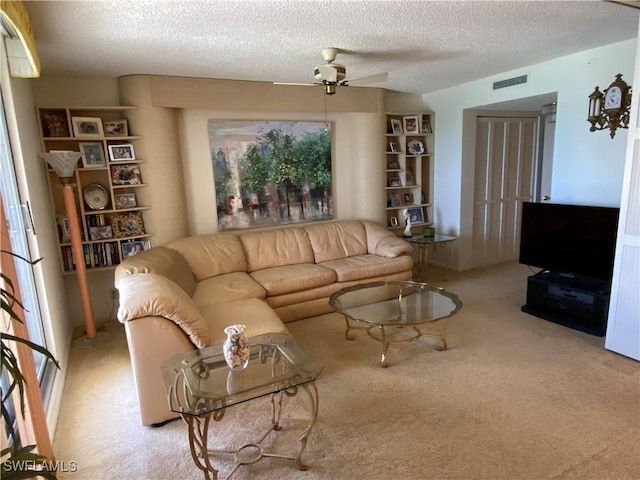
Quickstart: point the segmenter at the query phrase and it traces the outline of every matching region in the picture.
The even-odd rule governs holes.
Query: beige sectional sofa
[[[409,280],[412,275],[412,245],[373,222],[352,220],[312,224],[256,232],[222,233],[189,237],[173,241],[124,260],[116,269],[115,282],[119,292],[118,318],[125,326],[143,425],[157,424],[176,417],[168,408],[160,366],[176,354],[224,342],[224,326],[245,323],[248,336],[271,332],[287,333],[286,322],[331,312],[328,302],[329,296],[342,288],[359,283],[387,280]]]

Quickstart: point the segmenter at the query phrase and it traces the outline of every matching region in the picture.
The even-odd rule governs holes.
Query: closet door
[[[532,201],[534,189],[534,174],[537,140],[537,118],[498,118],[482,117],[477,119],[474,197],[473,250],[474,267],[517,259],[519,254],[521,206],[523,201]]]

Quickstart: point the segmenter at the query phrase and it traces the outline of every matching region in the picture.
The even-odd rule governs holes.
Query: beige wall
[[[208,119],[301,120],[324,121],[325,99],[327,107],[327,120],[332,123],[335,215],[338,219],[361,218],[384,222],[384,183],[384,111],[420,111],[421,100],[419,96],[373,88],[341,88],[335,96],[326,97],[321,87],[301,87],[274,85],[268,83],[179,77],[133,75],[117,78],[42,78],[31,81],[35,105],[55,107],[82,106],[133,105],[140,107],[127,113],[133,134],[144,136],[136,144],[136,155],[145,159],[141,167],[147,188],[139,189],[140,202],[153,207],[145,213],[146,230],[155,234],[150,240],[154,246],[186,235],[215,232],[217,228],[216,204],[207,133]],[[96,319],[100,322],[115,318],[115,310],[110,291],[113,287],[113,271],[90,272],[91,291]],[[84,320],[75,276],[69,275],[63,277],[69,307],[69,319],[72,324],[82,325]],[[52,215],[48,207],[45,215]]]
[[[326,97],[320,87],[290,87],[266,83],[194,78],[132,75],[118,79],[122,103],[142,107],[132,114],[140,118],[138,134],[143,134],[146,163],[143,167],[143,176],[149,184],[148,193],[153,210],[145,213],[145,221],[155,235],[151,242],[156,245],[189,234],[203,234],[217,231],[216,203],[207,126],[208,119],[325,121],[325,98],[327,102],[327,120],[332,123],[334,192],[335,218],[365,218],[381,222],[385,220],[383,209],[385,204],[383,169],[384,153],[384,112],[389,106],[386,91],[374,88],[343,88],[334,96]],[[416,106],[421,100],[416,96],[397,93],[389,96],[395,107]]]

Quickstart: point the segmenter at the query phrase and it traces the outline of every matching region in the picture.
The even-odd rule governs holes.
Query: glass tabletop
[[[456,240],[457,237],[439,234],[436,234],[432,236],[415,235],[409,238],[403,238],[407,241],[418,244],[424,244],[428,245],[431,244],[444,243]]]
[[[453,315],[462,307],[462,303],[456,295],[441,288],[424,283],[410,282],[379,282],[358,285],[341,290],[330,297],[330,304],[335,310],[352,319],[361,321],[376,325],[414,325],[439,320]]]
[[[171,410],[182,414],[201,415],[239,403],[316,380],[323,368],[322,363],[294,339],[291,335],[277,334],[266,334],[248,338],[250,345],[250,359],[247,367],[242,370],[231,370],[225,363],[221,344],[177,355],[162,365],[162,372]]]

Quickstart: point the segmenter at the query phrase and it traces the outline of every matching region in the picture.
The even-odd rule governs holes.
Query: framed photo
[[[431,134],[432,132],[432,128],[430,123],[430,119],[427,117],[423,119],[422,126],[422,132],[424,133]]]
[[[70,137],[66,114],[63,110],[59,112],[43,112],[43,119],[47,127],[42,129],[45,137]]]
[[[408,135],[415,134],[420,134],[420,127],[419,118],[416,114],[411,116],[407,116],[403,117],[403,121],[404,133]]]
[[[124,164],[120,165],[111,165],[111,176],[113,185],[142,185],[142,180],[140,170],[138,164]]]
[[[89,234],[92,241],[108,239],[112,239],[113,237],[112,226],[95,226],[89,228]]]
[[[398,160],[392,160],[388,165],[388,169],[393,170],[399,170],[400,168],[400,164]]]
[[[405,193],[403,196],[403,205],[411,205],[414,203],[413,198],[413,194],[409,192],[410,193]]]
[[[402,183],[400,177],[390,177],[388,180],[388,186],[391,187],[402,187]]]
[[[119,161],[134,160],[135,156],[134,149],[132,144],[122,144],[118,145],[110,145],[108,146],[110,161]]]
[[[133,208],[137,207],[136,197],[135,193],[124,193],[120,194],[114,194],[115,204],[115,209],[122,209]]]
[[[407,216],[408,215],[411,220],[412,225],[413,224],[423,223],[425,222],[423,209],[422,207],[416,207],[412,208],[408,208],[406,211]]]
[[[111,216],[111,225],[113,232],[113,236],[116,238],[144,235],[145,232],[141,213],[136,212],[125,214],[116,214]]]
[[[83,168],[95,168],[106,167],[106,161],[102,143],[98,142],[80,142],[79,145],[80,152],[82,155]]]
[[[396,193],[391,193],[389,196],[388,203],[387,201],[388,207],[400,207],[401,203],[399,195]]]
[[[58,226],[60,241],[60,243],[69,243],[71,240],[71,235],[68,218],[65,213],[61,213],[56,215],[56,221]]]
[[[99,138],[104,136],[102,123],[102,119],[98,117],[72,117],[72,121],[74,136],[78,137],[95,138]]]
[[[408,186],[414,186],[416,183],[415,178],[413,174],[410,170],[406,170],[405,173],[405,185]]]
[[[124,258],[136,255],[150,248],[148,241],[129,241],[122,244],[122,254],[123,258]]]
[[[104,126],[105,136],[128,136],[128,124],[126,119],[120,119],[122,120],[106,121],[104,122]]]
[[[397,227],[398,225],[398,221],[397,217],[391,217],[389,221],[391,227]]]
[[[389,145],[389,151],[394,153],[399,152],[398,145],[396,142],[390,142]]]
[[[399,119],[392,119],[390,120],[391,126],[391,133],[399,135],[403,135],[403,129],[402,124]]]

